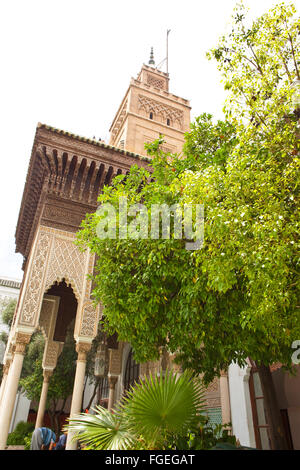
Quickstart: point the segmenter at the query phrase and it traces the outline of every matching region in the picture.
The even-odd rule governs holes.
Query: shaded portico
[[[5,447],[8,432],[12,413],[27,345],[34,331],[40,327],[45,337],[45,347],[43,361],[43,370],[44,380],[38,413],[36,426],[40,426],[43,420],[49,380],[62,350],[67,327],[71,320],[75,317],[75,324],[74,335],[78,356],[75,380],[72,399],[71,414],[81,411],[80,407],[83,391],[86,355],[97,332],[100,311],[99,306],[95,308],[90,297],[91,291],[91,284],[86,275],[91,271],[94,261],[88,252],[82,253],[74,245],[74,235],[54,229],[40,226],[34,244],[31,267],[27,273],[28,283],[20,299],[11,331],[5,359],[10,360],[9,370],[3,387],[0,414],[0,449]],[[37,271],[39,267],[40,279],[37,283]],[[30,310],[26,308],[31,298]],[[44,261],[41,256],[43,252],[45,256]],[[33,302],[37,297],[40,302]]]
[[[93,272],[95,259],[88,251],[82,253],[75,244],[75,236],[86,213],[95,211],[97,206],[97,197],[103,186],[109,184],[115,175],[128,172],[132,164],[146,165],[138,155],[106,145],[102,142],[84,138],[39,123],[36,131],[19,216],[16,233],[16,250],[24,256],[24,276],[4,358],[4,373],[0,391],[0,449],[5,448],[7,437],[26,349],[33,333],[40,327],[44,333],[46,342],[43,363],[44,380],[37,421],[37,426],[42,422],[45,406],[49,381],[64,343],[64,329],[68,321],[68,311],[62,305],[66,292],[62,296],[57,290],[60,283],[65,282],[66,286],[71,288],[76,299],[74,335],[77,354],[77,366],[71,408],[71,414],[79,412],[81,405],[87,354],[97,333],[101,305],[95,307],[91,298],[91,281],[86,277]],[[77,445],[68,443],[68,448],[73,448]],[[58,313],[60,308],[64,310],[63,314]]]

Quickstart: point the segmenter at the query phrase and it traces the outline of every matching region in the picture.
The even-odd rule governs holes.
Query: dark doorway
[[[132,349],[131,349],[128,356],[126,364],[124,379],[124,391],[129,390],[131,385],[132,385],[139,380],[139,375],[140,369],[139,364],[135,362]]]
[[[64,279],[59,283],[54,283],[49,290],[45,293],[48,295],[52,295],[60,297],[60,300],[55,329],[53,339],[54,341],[65,342],[66,335],[67,329],[70,324],[76,317],[77,307],[78,303],[74,293],[72,287],[66,283]]]

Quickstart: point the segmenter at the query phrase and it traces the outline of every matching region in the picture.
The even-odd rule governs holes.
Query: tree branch
[[[292,38],[289,32],[288,33],[288,37],[291,45],[291,49],[294,63],[295,68],[298,80],[300,80],[300,75],[295,55],[294,47]],[[288,27],[287,20],[285,18],[285,22],[288,29]]]

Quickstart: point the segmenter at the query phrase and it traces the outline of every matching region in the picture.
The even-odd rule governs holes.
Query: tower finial
[[[150,59],[148,63],[150,65],[155,65],[153,50],[153,47],[151,47]]]

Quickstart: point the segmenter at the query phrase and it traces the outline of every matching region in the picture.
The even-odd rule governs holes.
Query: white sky
[[[210,112],[220,119],[225,96],[215,62],[207,61],[205,54],[210,48],[216,46],[219,36],[226,31],[236,0],[109,0],[10,0],[0,2],[0,118],[1,152],[0,181],[1,221],[0,244],[0,276],[22,278],[22,256],[15,253],[15,242],[14,237],[36,126],[40,122],[84,136],[101,138],[108,141],[110,124],[132,77],[136,77],[143,63],[148,63],[151,45],[153,46],[156,65],[165,57],[166,30],[171,29],[169,37],[169,58],[170,92],[190,100],[192,108],[192,119],[203,112]],[[245,0],[254,18],[281,1],[271,0]],[[295,4],[300,11],[300,0],[294,0]]]

